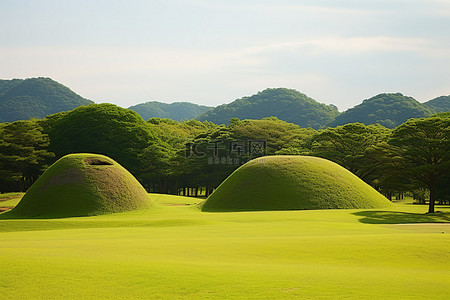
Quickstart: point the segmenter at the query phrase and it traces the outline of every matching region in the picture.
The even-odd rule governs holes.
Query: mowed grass
[[[208,198],[202,207],[202,211],[255,211],[278,210],[305,209],[359,209],[384,208],[392,205],[389,201],[374,189],[351,172],[339,165],[326,159],[309,156],[287,155],[267,156],[254,159],[241,166],[230,175]]]
[[[212,213],[201,212],[195,205],[199,200],[184,197],[150,194],[151,199],[159,205],[151,209],[124,213],[80,218],[0,220],[0,299],[214,299],[337,299],[366,299],[370,298],[399,299],[447,299],[450,292],[450,208],[437,207],[441,213],[425,216],[426,206],[399,204],[385,210],[324,210]]]
[[[110,158],[99,154],[79,153],[75,154],[69,154],[61,158],[48,168],[27,191],[20,202],[14,209],[7,213],[9,218],[55,218],[98,215],[147,208],[151,205],[145,190],[135,177],[119,164]]]
[[[8,210],[11,208],[16,206],[20,201],[24,194],[25,193],[7,193],[5,194],[0,194],[0,212],[5,211],[3,210]]]

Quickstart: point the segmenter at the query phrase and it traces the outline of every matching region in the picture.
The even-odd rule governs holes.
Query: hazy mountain
[[[217,124],[227,124],[231,118],[248,119],[259,119],[273,116],[279,119],[305,127],[311,127],[317,129],[332,121],[339,113],[335,106],[322,104],[311,98],[293,89],[279,88],[270,88],[249,97],[245,97],[236,100],[229,104],[221,105],[196,118],[201,121],[211,121]]]
[[[413,98],[405,96],[399,93],[391,94],[381,94],[366,100],[341,114],[334,105],[325,105],[293,89],[279,88],[270,88],[251,96],[238,99],[229,104],[224,104],[214,108],[186,102],[177,102],[169,104],[155,101],[135,105],[128,108],[135,111],[145,120],[155,117],[172,119],[178,121],[193,119],[212,121],[217,124],[227,124],[231,118],[248,119],[260,119],[273,116],[288,122],[316,129],[326,126],[336,126],[354,122],[360,122],[366,124],[378,123],[389,128],[393,128],[401,124],[410,118],[426,117],[434,113],[450,111],[450,96],[441,96],[424,103],[420,103]],[[80,96],[65,86],[49,78],[40,78],[0,80],[0,122],[12,122],[18,120],[26,120],[32,118],[42,118],[50,114],[71,110],[82,105],[88,105],[94,102]]]
[[[153,101],[144,103],[132,106],[128,108],[136,112],[145,120],[147,120],[153,117],[166,118],[172,119],[177,121],[188,120],[192,119],[204,113],[213,107],[204,106],[191,103],[187,102],[177,102],[169,104]]]
[[[26,79],[0,80],[0,122],[12,122],[18,120],[26,120],[32,118],[41,118],[54,113],[71,110],[82,105],[89,105],[93,102],[82,97],[75,93],[67,87],[49,78],[44,78],[43,77]]]
[[[348,110],[336,117],[336,119],[328,125],[332,127],[349,123],[358,122],[366,124],[366,125],[378,123],[388,128],[393,128],[403,123],[410,118],[417,118],[426,117],[432,114],[433,112],[430,108],[411,97],[405,96],[400,93],[384,93],[363,101],[362,103]]]
[[[450,112],[450,95],[448,96],[441,96],[434,99],[428,101],[424,103],[427,106],[434,112],[436,113],[443,112]]]

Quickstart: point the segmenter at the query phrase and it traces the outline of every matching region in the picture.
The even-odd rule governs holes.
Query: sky
[[[282,87],[295,89],[322,103],[335,104],[342,112],[380,93],[399,92],[423,102],[450,93],[450,0],[275,0],[81,0],[0,0],[0,79],[49,77],[67,86],[80,95],[98,103],[109,102],[125,107],[149,101],[173,102],[186,101],[202,105],[217,106],[268,88]]]

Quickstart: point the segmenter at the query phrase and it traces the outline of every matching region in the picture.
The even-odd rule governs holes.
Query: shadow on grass
[[[41,216],[40,215],[34,216],[25,216],[16,214],[11,210],[7,210],[9,211],[0,212],[0,220],[5,220],[24,219],[64,219],[71,218],[84,217],[88,217],[91,215],[87,215],[71,216],[72,215],[66,216],[55,216],[51,215]]]
[[[450,213],[438,212],[429,214],[411,213],[404,212],[386,211],[362,211],[360,212],[353,213],[354,215],[362,217],[359,221],[362,223],[373,224],[393,224],[416,223],[445,223],[450,222]]]

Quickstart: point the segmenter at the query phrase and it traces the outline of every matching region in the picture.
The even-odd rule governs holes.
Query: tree
[[[18,121],[11,123],[6,123],[0,124],[0,191],[24,191],[32,184],[43,171],[49,161],[54,155],[47,150],[49,143],[49,139],[47,135],[43,133],[43,129],[37,120],[32,120],[28,121]]]
[[[309,139],[316,131],[310,128],[306,129],[294,124],[279,120],[275,117],[271,117],[260,120],[241,120],[234,118],[230,120],[230,125],[226,127],[223,126],[214,128],[216,130],[204,132],[198,135],[193,140],[186,158],[183,152],[178,152],[178,162],[185,161],[180,166],[183,181],[192,186],[204,186],[212,188],[217,186],[238,167],[249,160],[264,155],[270,155],[281,154],[293,148],[300,153],[304,148],[305,141]]]
[[[150,161],[149,157],[154,156],[159,157],[160,165],[153,165],[145,167],[142,171],[142,176],[144,183],[156,191],[163,193],[168,193],[177,194],[180,188],[193,187],[200,187],[199,178],[203,175],[199,173],[194,174],[197,167],[192,164],[192,161],[188,161],[185,154],[186,143],[191,142],[195,137],[214,132],[219,126],[207,121],[203,122],[192,120],[180,122],[169,119],[151,118],[147,123],[155,134],[162,142],[165,146],[154,147],[145,149],[142,156],[146,161]],[[206,186],[205,182],[202,186]]]
[[[262,140],[266,142],[266,154],[268,155],[294,153],[299,154],[309,152],[307,145],[316,131],[311,128],[302,128],[298,125],[286,122],[274,117],[270,117],[259,120],[246,120],[240,121],[237,119],[230,120],[229,130],[234,139],[249,140]]]
[[[407,177],[423,185],[429,189],[430,193],[429,208],[428,212],[432,214],[435,210],[436,193],[438,180],[450,172],[450,117],[445,117],[433,116],[433,117],[417,119],[411,119],[399,126],[394,130],[389,143],[394,146],[394,162],[397,168]]]
[[[334,161],[347,169],[367,182],[370,176],[377,172],[378,168],[382,162],[376,159],[377,153],[374,148],[383,141],[387,141],[390,130],[380,125],[366,125],[359,123],[351,123],[343,126],[339,126],[335,128],[328,128],[316,134],[312,139],[312,154],[321,157]]]
[[[48,117],[46,126],[50,137],[50,149],[59,157],[71,153],[87,152],[107,155],[117,161],[136,176],[143,164],[154,163],[156,161],[144,161],[140,160],[140,156],[145,149],[160,142],[149,126],[136,112],[116,106],[112,104],[92,104],[88,106],[83,106],[66,113],[62,113]]]

